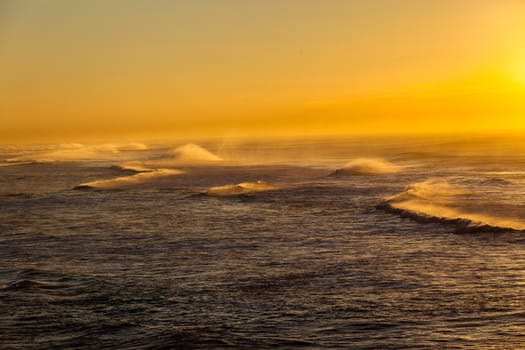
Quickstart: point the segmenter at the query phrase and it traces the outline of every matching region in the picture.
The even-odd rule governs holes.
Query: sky
[[[178,138],[299,136],[304,135],[405,134],[519,131],[525,131],[525,1],[521,0],[234,0],[169,1],[165,0],[0,0],[0,143],[73,142],[91,140],[148,140]]]

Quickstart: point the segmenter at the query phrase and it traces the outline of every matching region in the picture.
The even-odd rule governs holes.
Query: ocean
[[[349,138],[249,141],[232,140],[165,144],[74,144],[0,147],[0,349],[11,349],[514,349],[525,348],[525,145],[519,137],[431,136],[424,138]]]

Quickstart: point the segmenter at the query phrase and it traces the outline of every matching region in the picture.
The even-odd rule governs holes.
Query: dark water
[[[387,143],[317,142],[280,145],[206,145],[228,161],[212,161],[202,154],[182,156],[163,146],[139,151],[73,146],[50,148],[3,148],[0,173],[0,349],[194,349],[228,348],[483,349],[517,349],[525,347],[525,239],[522,230],[525,177],[525,153],[490,144],[482,149],[447,143],[444,147]],[[149,171],[141,173],[110,166],[137,161]],[[181,173],[160,173],[158,168],[180,169]],[[360,163],[345,164],[359,157],[368,157]]]

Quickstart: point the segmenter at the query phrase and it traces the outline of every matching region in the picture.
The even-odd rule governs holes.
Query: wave
[[[85,290],[85,287],[94,283],[94,279],[82,276],[77,276],[66,274],[57,273],[50,271],[27,268],[29,269],[13,270],[3,270],[2,273],[3,281],[0,285],[0,292],[8,292],[43,291],[43,292],[60,289],[64,289]]]
[[[443,179],[430,179],[422,182],[411,184],[405,191],[385,199],[377,208],[423,223],[431,222],[455,224],[457,232],[482,231],[507,231],[511,230],[518,231],[525,230],[525,223],[522,210],[519,206],[500,203],[494,198],[488,197],[461,186],[454,185]],[[497,207],[502,208],[498,211],[494,209]]]
[[[138,162],[133,162],[129,163],[125,163],[120,165],[115,165],[111,166],[111,169],[122,172],[128,172],[135,173],[148,172],[155,171],[155,169],[149,168]]]
[[[499,178],[483,178],[485,179],[480,179],[479,182],[480,185],[489,186],[499,187],[504,186],[511,186],[515,184],[515,182],[513,181],[508,180]]]
[[[116,170],[123,170],[140,172],[149,171],[152,169],[167,168],[177,168],[181,166],[208,165],[215,165],[223,160],[223,159],[200,146],[195,144],[187,144],[168,151],[164,150],[160,153],[158,153],[148,159],[138,160],[128,159],[127,163],[112,167]]]
[[[118,144],[112,144],[86,145],[79,143],[71,143],[65,144],[55,145],[42,150],[32,152],[28,154],[15,157],[7,160],[21,162],[25,161],[48,162],[80,161],[93,160],[111,160],[117,158],[122,151],[136,151],[148,149],[146,145],[140,143]]]
[[[73,188],[75,189],[115,189],[138,185],[163,177],[178,175],[185,173],[179,170],[171,169],[158,169],[139,173],[133,175],[104,180],[98,180],[81,184]]]
[[[330,174],[330,176],[341,176],[364,175],[387,174],[399,173],[400,167],[392,163],[382,159],[378,158],[358,158],[349,162],[343,167],[337,170]]]
[[[195,162],[211,162],[220,161],[223,159],[218,156],[210,152],[204,148],[198,145],[194,144],[185,144],[187,145],[180,146],[171,151],[170,154],[172,154],[176,160],[182,161]]]
[[[259,180],[255,182],[245,182],[237,184],[232,184],[212,187],[207,190],[203,193],[210,196],[235,196],[251,194],[258,192],[262,192],[269,191],[278,190],[291,187],[289,186],[270,183],[263,181]]]
[[[403,200],[409,198],[417,198],[431,200],[437,202],[437,201],[441,202],[448,201],[453,198],[457,198],[459,196],[465,196],[473,194],[473,192],[465,187],[451,184],[450,182],[444,179],[432,178],[424,181],[412,184],[403,192],[391,198],[391,200]]]
[[[0,163],[0,167],[7,167],[14,166],[25,165],[32,164],[35,162],[29,161],[11,161],[4,163]]]
[[[19,192],[13,192],[15,193],[7,192],[0,192],[0,198],[29,198],[33,195],[31,193]]]
[[[59,286],[48,283],[44,283],[31,280],[18,280],[10,283],[6,285],[0,285],[0,291],[16,291],[36,289],[56,289],[61,287]]]
[[[137,142],[133,142],[131,143],[126,144],[118,146],[117,145],[117,149],[120,151],[142,151],[150,149],[145,144]]]

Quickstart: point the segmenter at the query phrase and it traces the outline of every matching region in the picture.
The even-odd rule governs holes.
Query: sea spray
[[[388,197],[376,207],[419,222],[446,222],[455,224],[459,232],[475,230],[525,230],[525,224],[522,213],[500,212],[493,210],[494,206],[483,195],[462,186],[455,185],[444,179],[433,178],[420,182],[411,184],[404,192]]]
[[[163,177],[177,175],[185,173],[179,170],[171,169],[159,169],[157,170],[153,170],[151,171],[138,173],[130,176],[125,176],[111,179],[103,180],[98,180],[81,184],[75,187],[75,189],[87,189],[91,188],[98,189],[115,189],[138,185]]]
[[[211,187],[203,193],[210,196],[233,196],[249,194],[259,192],[277,190],[290,187],[290,185],[287,186],[283,185],[270,183],[261,180],[254,182],[245,182],[233,185],[227,185]]]
[[[86,145],[79,143],[69,143],[50,146],[44,149],[38,150],[16,157],[8,159],[10,161],[26,161],[49,162],[64,162],[96,160],[110,160],[122,158],[121,151],[131,151],[146,150],[148,149],[146,145],[140,143],[116,144],[107,143],[103,144]]]
[[[170,154],[172,154],[176,160],[182,161],[197,162],[213,162],[222,160],[221,158],[202,147],[198,145],[194,144],[185,144],[187,145],[180,146],[171,151]]]
[[[383,159],[377,158],[357,158],[347,163],[344,167],[343,167],[333,172],[330,176],[340,176],[363,175],[390,174],[396,173],[400,171],[400,167],[394,164]]]

